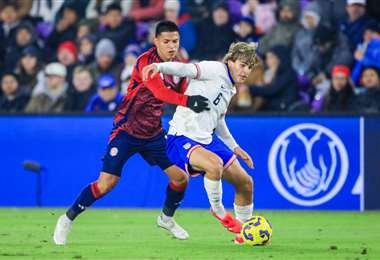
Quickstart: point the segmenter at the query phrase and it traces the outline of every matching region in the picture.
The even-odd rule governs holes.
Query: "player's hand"
[[[143,69],[142,73],[143,77],[143,81],[149,80],[148,79],[153,77],[158,73],[159,73],[158,67],[154,64],[152,64],[145,66]]]
[[[234,150],[234,153],[241,159],[245,162],[248,167],[252,169],[254,168],[254,164],[252,159],[248,153],[241,148],[240,147],[236,147]]]
[[[200,95],[196,95],[192,96],[188,96],[187,104],[187,107],[194,111],[194,112],[199,113],[206,110],[210,110],[209,106],[208,108],[209,101],[208,99]]]

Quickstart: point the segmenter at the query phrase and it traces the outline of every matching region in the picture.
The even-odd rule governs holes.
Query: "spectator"
[[[352,102],[353,94],[353,87],[350,83],[350,71],[349,67],[342,65],[337,65],[333,67],[331,74],[332,76],[331,88],[330,86],[329,92],[324,101],[324,111],[347,111],[350,102]]]
[[[41,18],[46,22],[50,23],[54,23],[57,14],[61,7],[64,3],[64,1],[44,1],[40,0],[38,1],[32,1],[32,7],[29,14],[33,17],[37,17]]]
[[[185,0],[185,7],[186,11],[190,14],[191,18],[194,22],[194,23],[198,23],[202,20],[207,18],[210,16],[210,12],[212,8],[215,3],[215,1],[209,0]]]
[[[93,77],[89,69],[85,67],[81,66],[77,66],[74,70],[72,84],[72,90],[68,92],[68,95],[64,105],[64,111],[85,111],[86,106],[89,101],[90,97],[95,93],[95,86]]]
[[[356,63],[352,73],[352,78],[357,85],[358,83],[360,74],[363,67],[374,66],[380,69],[380,27],[377,22],[373,22],[368,24],[364,31],[364,42],[358,45],[358,47],[355,52]]]
[[[94,62],[95,58],[94,54],[96,42],[96,36],[91,34],[88,34],[79,39],[78,42],[79,49],[78,56],[78,63],[84,65],[88,65]]]
[[[312,82],[315,87],[318,84],[322,81],[330,77],[330,73],[335,65],[344,65],[350,67],[353,61],[353,57],[351,52],[349,46],[348,40],[345,35],[323,25],[319,25],[315,32],[313,39],[314,43],[314,47],[310,52],[312,62],[310,67],[305,69],[305,73]]]
[[[188,54],[191,52],[195,46],[196,40],[196,29],[193,21],[189,19],[185,20],[179,17],[180,9],[180,0],[165,0],[164,9],[164,18],[177,24],[179,28],[180,32],[180,46],[184,48]]]
[[[198,33],[196,46],[191,56],[193,59],[204,60],[216,60],[221,59],[228,49],[230,45],[236,38],[236,34],[234,33],[230,19],[227,5],[223,3],[219,3],[214,6],[211,18],[207,18],[203,20],[197,25],[197,29]]]
[[[15,41],[7,48],[5,56],[5,67],[9,70],[14,70],[21,56],[23,50],[26,46],[30,46],[32,45],[38,48],[38,41],[33,25],[27,22],[22,22],[24,23],[20,23],[16,30],[15,37]]]
[[[40,57],[40,52],[35,46],[29,46],[23,49],[22,54],[17,67],[15,71],[18,76],[20,85],[26,93],[31,94],[38,81],[39,77],[41,80],[43,77],[43,72],[42,65]]]
[[[105,73],[111,74],[118,79],[120,74],[120,68],[115,58],[116,56],[116,50],[115,46],[111,40],[107,39],[101,39],[97,44],[95,51],[95,61],[90,66],[94,75],[94,78],[97,79],[102,74],[107,74]]]
[[[68,86],[65,79],[67,73],[66,69],[64,65],[59,63],[51,63],[46,66],[45,70],[46,80],[42,86],[42,89],[35,95],[31,98],[24,112],[33,113],[41,113],[62,112],[65,103],[66,93]]]
[[[298,22],[299,18],[300,9],[298,1],[290,0],[281,0],[279,8],[279,20],[278,24],[273,27],[265,36],[260,39],[259,50],[261,54],[265,54],[268,50],[277,45],[287,46],[285,47],[291,48],[295,34],[301,28]]]
[[[163,17],[163,12],[164,0],[150,0],[146,1],[133,1],[133,3],[129,11],[128,16],[137,21],[142,21],[140,20],[147,21],[154,21],[158,20]]]
[[[136,41],[136,26],[135,22],[129,19],[123,19],[122,10],[119,4],[114,3],[108,6],[105,13],[102,18],[102,27],[99,33],[98,38],[107,38],[113,41],[116,46],[118,52],[122,52],[125,47],[128,43]]]
[[[272,27],[276,24],[276,19],[275,14],[277,6],[275,1],[270,1],[248,0],[242,7],[241,11],[243,16],[247,16],[252,18],[258,28],[258,31],[262,33],[268,33]]]
[[[127,16],[133,2],[133,1],[126,0],[128,1],[122,0],[89,0],[89,2],[86,9],[86,13],[85,17],[91,19],[97,19],[100,15],[104,13],[108,6],[113,3],[118,3],[121,5],[122,11],[123,16]]]
[[[132,76],[133,69],[137,60],[138,57],[141,53],[141,49],[136,45],[131,45],[127,46],[123,53],[124,66],[121,75],[120,80],[121,78],[121,93],[123,93],[123,95],[127,95],[127,90],[131,76]]]
[[[20,21],[17,15],[17,6],[12,3],[5,3],[0,10],[0,47],[0,58],[5,56],[7,48],[12,45],[15,41],[15,37],[18,25],[19,25]],[[0,72],[4,66],[5,66],[3,57],[0,61]]]
[[[350,108],[355,111],[362,113],[376,113],[380,112],[380,73],[377,67],[367,67],[363,69],[361,76],[361,82],[362,90],[358,89],[359,93],[355,96]]]
[[[67,82],[71,82],[73,70],[76,64],[77,58],[77,48],[73,41],[67,41],[60,44],[57,51],[57,58],[59,63],[63,64],[66,68],[67,69],[66,80]]]
[[[348,38],[350,42],[350,46],[352,51],[354,51],[360,42],[361,43],[363,40],[363,34],[364,30],[368,23],[372,22],[372,20],[366,13],[366,0],[347,0],[346,10],[348,14],[348,18],[342,25],[342,31]]]
[[[247,16],[241,18],[237,28],[236,31],[237,35],[237,39],[238,41],[247,42],[257,42],[259,38],[259,35],[256,34],[256,28],[254,20],[251,17]]]
[[[78,40],[90,34],[94,34],[97,29],[98,25],[97,20],[83,19],[81,19],[78,24],[76,39]]]
[[[19,112],[23,111],[29,99],[29,95],[24,92],[20,90],[18,80],[16,75],[12,73],[5,73],[1,79],[1,86],[2,96],[0,96],[0,112]]]
[[[312,55],[310,55],[311,50],[314,45],[313,39],[314,33],[320,21],[321,17],[320,13],[321,11],[319,5],[315,2],[310,2],[305,8],[302,13],[301,22],[302,28],[296,33],[292,50],[292,66],[296,71],[299,77],[304,76],[310,69],[312,65]]]
[[[110,74],[104,74],[99,77],[97,84],[98,88],[98,93],[91,98],[86,108],[86,112],[110,112],[115,111],[118,106],[122,100],[122,96],[119,91],[114,76]]]
[[[77,24],[79,19],[77,12],[75,8],[69,5],[68,5],[63,8],[62,16],[58,20],[52,33],[48,36],[47,40],[47,44],[55,54],[55,52],[57,47],[62,43],[68,41],[74,41],[76,37],[77,28]]]
[[[251,86],[250,91],[253,96],[261,96],[265,98],[265,103],[262,110],[271,111],[287,111],[298,99],[297,77],[295,72],[290,65],[290,57],[288,48],[284,46],[276,46],[266,53],[266,64],[268,68],[265,73],[263,86]]]

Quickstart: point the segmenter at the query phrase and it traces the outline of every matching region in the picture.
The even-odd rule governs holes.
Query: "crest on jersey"
[[[269,154],[268,167],[271,180],[278,192],[287,200],[295,204],[303,206],[316,206],[324,203],[330,200],[340,191],[344,184],[348,175],[349,163],[347,151],[341,139],[331,130],[321,125],[308,123],[295,125],[287,129],[277,137],[272,146]]]
[[[110,149],[110,155],[113,157],[117,155],[118,153],[118,148],[116,147],[114,147]]]
[[[183,148],[187,150],[191,147],[191,144],[189,143],[187,143],[183,145]]]

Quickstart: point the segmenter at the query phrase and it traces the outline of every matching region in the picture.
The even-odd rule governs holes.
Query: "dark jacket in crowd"
[[[12,99],[10,99],[4,95],[2,96],[0,96],[0,112],[23,112],[28,102],[30,97],[26,93],[22,93],[20,92]]]
[[[324,110],[327,111],[345,111],[349,110],[350,103],[353,102],[354,93],[351,85],[347,85],[340,91],[335,90],[331,85],[331,87],[324,104]]]
[[[274,77],[271,83],[260,87],[256,86],[252,86],[250,89],[252,95],[257,96],[261,96],[265,98],[265,102],[263,110],[272,111],[284,111],[288,110],[291,105],[298,100],[298,96],[297,75],[290,63],[289,49],[283,46],[276,46],[269,50],[271,53],[275,54],[280,61]]]
[[[85,111],[87,105],[89,101],[89,100],[95,93],[96,92],[95,87],[92,87],[88,90],[83,92],[79,92],[74,89],[68,92],[67,98],[65,99],[64,110],[67,111],[75,111],[79,112],[81,111]]]
[[[376,88],[366,89],[366,91],[355,96],[354,97],[352,102],[349,106],[351,110],[361,113],[376,113],[380,112],[380,87]]]
[[[129,19],[127,19],[122,22],[122,24],[115,28],[105,27],[100,29],[98,33],[98,39],[105,38],[112,40],[115,45],[118,52],[121,53],[124,49],[128,43],[133,42],[136,40],[136,25],[134,21]]]
[[[357,45],[363,41],[363,33],[365,29],[369,23],[373,23],[373,19],[367,15],[363,15],[362,17],[353,22],[346,21],[346,22],[342,24],[342,29],[343,33],[347,36],[350,42],[351,51],[353,51],[356,49]]]

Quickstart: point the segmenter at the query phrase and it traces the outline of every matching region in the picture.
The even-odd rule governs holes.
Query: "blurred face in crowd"
[[[244,83],[250,73],[251,73],[252,69],[248,64],[238,59],[237,61],[228,60],[228,66],[231,72],[233,80],[234,80],[236,84],[240,84]]]
[[[48,88],[53,89],[57,89],[63,86],[64,82],[65,82],[65,78],[61,76],[55,75],[46,75],[47,79],[47,84]]]
[[[294,18],[294,14],[293,12],[289,6],[283,6],[280,11],[280,20],[284,22],[289,22],[293,20]]]
[[[110,87],[108,88],[100,88],[98,89],[98,93],[102,99],[102,100],[106,102],[110,102],[110,101],[114,100],[118,92],[118,91],[117,87]]]
[[[76,59],[75,55],[70,51],[66,49],[63,49],[58,52],[58,56],[57,57],[59,62],[66,66],[70,65],[74,63],[75,63]]]
[[[266,65],[267,65],[269,69],[277,68],[277,67],[279,64],[279,60],[277,56],[271,52],[267,52],[266,55],[266,61],[265,59]]]
[[[379,76],[375,70],[373,69],[367,69],[363,71],[362,75],[361,80],[363,87],[370,88],[375,88],[380,87],[380,81]]]
[[[332,84],[333,88],[337,91],[341,91],[342,90],[346,87],[348,83],[348,79],[345,74],[341,73],[336,73],[332,78]]]
[[[25,28],[21,28],[23,29],[18,30],[16,36],[16,41],[19,46],[24,46],[28,45],[31,41],[32,39],[32,35],[30,31]]]
[[[62,18],[60,19],[62,19],[69,25],[75,24],[75,22],[76,22],[78,18],[76,12],[73,10],[69,8],[65,8],[63,14]]]
[[[20,63],[21,61],[21,65],[27,73],[34,73],[37,65],[37,57],[29,55],[26,55],[22,57]]]
[[[133,66],[137,60],[137,56],[133,54],[128,54],[124,59],[124,64],[127,66]]]
[[[169,61],[173,59],[177,54],[179,47],[180,37],[178,31],[173,31],[175,32],[164,32],[160,33],[157,37],[155,37],[153,41],[155,46],[157,47],[157,50],[160,57],[163,61]]]
[[[89,34],[90,34],[90,28],[89,26],[85,24],[80,24],[82,25],[78,26],[76,38],[79,39]]]
[[[327,53],[331,48],[333,43],[331,42],[328,42],[324,43],[319,44],[319,47],[318,45],[320,53],[323,54]]]
[[[73,80],[73,84],[75,88],[78,92],[83,92],[89,90],[91,86],[93,83],[93,79],[89,71],[85,70],[81,71],[74,73]]]
[[[18,87],[18,82],[16,78],[12,75],[4,75],[1,81],[1,88],[4,94],[7,95],[11,95],[15,93],[17,91]]]
[[[229,15],[227,11],[223,8],[216,8],[212,13],[213,20],[215,24],[215,25],[220,26],[227,24],[229,20]]]
[[[364,5],[356,4],[350,4],[352,5],[347,5],[346,10],[348,14],[350,22],[351,21],[355,21],[359,18],[365,14],[365,7]]]
[[[12,6],[10,6],[8,5],[3,8],[0,14],[0,17],[2,21],[6,24],[12,24],[16,22],[17,20],[17,13],[16,9]]]
[[[93,42],[87,39],[82,39],[80,42],[79,50],[82,55],[88,56],[92,54],[93,52],[94,46]]]
[[[303,19],[304,19],[305,24],[307,28],[316,28],[318,24],[316,18],[311,15],[304,15]]]
[[[121,23],[122,23],[123,19],[122,13],[118,10],[111,10],[106,13],[104,18],[105,22],[109,27],[114,28],[118,27]]]
[[[101,55],[101,56],[97,58],[97,63],[100,68],[104,70],[108,68],[109,68],[113,61],[112,57],[107,55]]]
[[[177,21],[179,13],[179,11],[175,9],[166,9],[164,13],[165,17],[166,20],[171,21],[175,23]]]
[[[244,21],[241,21],[239,25],[239,35],[243,38],[247,37],[249,35],[253,32],[253,29],[250,24]]]
[[[250,10],[253,12],[255,12],[258,4],[258,0],[248,0],[247,2]]]

